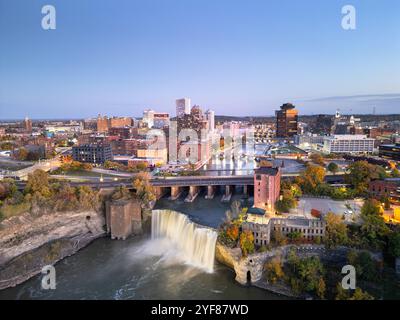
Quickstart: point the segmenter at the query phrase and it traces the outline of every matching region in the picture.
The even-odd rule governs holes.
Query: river
[[[132,237],[125,241],[102,238],[97,240],[71,257],[66,258],[55,265],[57,286],[55,290],[41,290],[41,276],[36,276],[16,287],[0,291],[0,299],[281,299],[284,298],[254,287],[240,286],[234,279],[234,272],[219,263],[215,262],[213,273],[207,273],[182,261],[178,251],[171,250],[171,245],[164,240],[151,240],[149,235],[139,237]],[[176,201],[170,201],[164,198],[157,202],[156,209],[171,209],[185,213],[195,222],[213,227],[219,226],[230,204],[220,203],[221,195],[217,195],[213,200],[205,200],[203,194],[192,203],[187,203],[183,201],[185,195]],[[238,194],[233,196],[233,201],[242,197]]]

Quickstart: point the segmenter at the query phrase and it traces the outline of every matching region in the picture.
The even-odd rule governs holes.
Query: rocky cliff
[[[264,270],[264,265],[267,260],[275,256],[284,254],[285,248],[279,248],[274,250],[261,253],[257,253],[246,256],[247,257],[242,256],[241,249],[239,248],[229,248],[218,242],[217,241],[216,248],[216,257],[217,261],[231,268],[235,271],[236,275],[235,280],[244,285],[250,283],[255,283],[261,280]]]
[[[105,219],[103,214],[92,211],[86,211],[84,212],[65,212],[46,214],[39,216],[33,216],[28,213],[20,216],[11,218],[4,221],[0,224],[0,289],[14,286],[25,281],[31,277],[41,272],[42,267],[46,265],[53,264],[67,256],[72,255],[98,237],[105,235]]]

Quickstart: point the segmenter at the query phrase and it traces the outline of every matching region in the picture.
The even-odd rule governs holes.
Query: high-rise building
[[[24,120],[23,124],[24,126],[25,131],[29,133],[33,132],[32,131],[32,122],[27,116]]]
[[[207,110],[205,114],[208,122],[208,127],[210,132],[213,132],[215,129],[215,112],[212,110]]]
[[[155,112],[154,110],[150,110],[148,109],[143,111],[143,116],[142,121],[147,124],[148,128],[152,128],[154,124],[154,116]]]
[[[281,106],[280,110],[276,111],[276,137],[281,138],[285,138],[292,137],[298,133],[298,111],[296,110],[294,105],[290,103],[286,103]]]
[[[178,118],[182,117],[186,114],[190,114],[190,108],[191,100],[188,98],[183,98],[181,99],[177,99],[176,102],[176,114]]]

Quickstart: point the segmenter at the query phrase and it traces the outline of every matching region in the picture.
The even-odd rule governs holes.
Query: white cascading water
[[[208,228],[198,226],[194,223],[184,214],[170,210],[152,210],[152,239],[160,239],[165,238],[172,242],[181,252],[184,260],[188,263],[204,270],[212,274],[214,266],[215,248],[217,237],[217,232]]]

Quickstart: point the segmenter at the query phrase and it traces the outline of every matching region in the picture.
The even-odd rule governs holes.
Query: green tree
[[[364,203],[361,209],[361,214],[365,216],[370,215],[379,215],[382,211],[382,209],[380,203],[375,199],[367,199]]]
[[[340,216],[330,212],[325,216],[326,226],[326,230],[325,235],[323,240],[326,247],[331,248],[342,245],[346,245],[348,241],[348,233],[346,224],[342,220]]]
[[[280,199],[276,202],[275,207],[276,210],[281,213],[285,213],[291,211],[289,210],[296,207],[296,200],[293,195],[293,193],[291,189],[286,189],[281,192],[283,192],[282,199]]]
[[[366,161],[356,161],[348,166],[348,173],[345,178],[346,182],[353,185],[358,194],[363,195],[367,192],[370,181],[373,180],[382,178],[386,175],[385,171],[382,167],[370,164]]]
[[[331,164],[330,162],[327,168],[329,172],[330,171],[331,173],[336,174],[338,172],[339,168],[339,167],[335,162],[331,162]]]
[[[396,168],[395,167],[392,171],[391,175],[393,176],[391,177],[398,178],[400,177],[400,171]]]
[[[32,194],[36,193],[40,193],[40,195],[46,198],[48,198],[52,196],[48,179],[48,175],[45,171],[38,169],[37,169],[32,173],[28,174],[28,179],[25,188],[24,192]]]
[[[388,250],[390,255],[395,258],[400,257],[400,231],[398,230],[396,231],[391,233],[389,237],[388,246]]]
[[[363,289],[357,288],[356,289],[353,294],[354,295],[347,300],[374,300],[374,297],[367,292],[362,290]]]
[[[369,199],[364,202],[361,211],[362,224],[361,229],[361,235],[363,239],[371,248],[376,249],[382,249],[383,246],[390,231],[384,220],[380,214],[382,210],[381,206],[379,202],[373,199]]]

